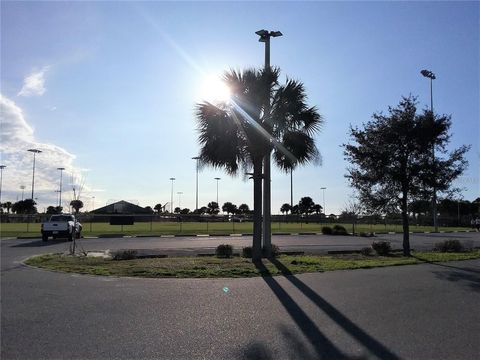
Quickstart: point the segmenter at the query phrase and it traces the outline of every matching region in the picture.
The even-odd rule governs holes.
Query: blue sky
[[[341,144],[347,142],[349,125],[358,126],[369,120],[372,114],[398,104],[402,95],[417,94],[420,110],[430,104],[429,82],[419,74],[425,67],[437,75],[434,85],[434,105],[436,112],[452,115],[452,148],[471,143],[472,149],[468,154],[469,168],[456,184],[464,188],[463,197],[472,200],[480,195],[479,150],[479,2],[5,2],[1,2],[1,26],[2,164],[7,166],[3,174],[2,201],[15,201],[21,197],[20,185],[26,185],[25,198],[31,191],[32,154],[25,150],[34,146],[45,151],[37,157],[35,192],[40,209],[55,204],[59,178],[57,167],[66,166],[63,198],[67,203],[72,197],[71,184],[83,185],[81,196],[87,209],[116,200],[133,200],[143,206],[170,202],[171,184],[169,177],[174,177],[174,202],[177,207],[180,193],[181,207],[195,208],[195,161],[190,159],[199,152],[193,106],[205,97],[205,79],[211,75],[220,76],[224,70],[263,66],[264,49],[254,32],[259,29],[280,30],[285,36],[271,40],[271,64],[281,68],[282,74],[304,82],[311,105],[316,105],[326,122],[316,141],[323,158],[323,166],[307,166],[294,172],[294,202],[304,195],[323,205],[321,187],[325,187],[326,212],[340,213],[353,193],[344,177],[346,170]],[[216,199],[215,177],[219,177],[219,203],[229,201],[253,205],[252,184],[241,176],[233,178],[218,170],[206,168],[199,175],[199,206]],[[272,212],[279,212],[280,205],[290,200],[290,176],[275,170],[272,175]]]

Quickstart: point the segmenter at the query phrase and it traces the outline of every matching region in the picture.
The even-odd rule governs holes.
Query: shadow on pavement
[[[289,281],[340,327],[378,358],[385,359],[398,359],[400,358],[378,341],[364,331],[304,283],[292,274],[288,268],[276,259],[270,260],[285,277]],[[320,332],[316,326],[286,292],[279,285],[273,277],[262,277],[285,307],[302,331],[310,341],[315,348],[317,354],[324,358],[348,358],[338,349]],[[262,263],[256,264],[256,266],[264,275],[268,271]]]
[[[10,246],[14,248],[21,247],[42,247],[54,245],[67,242],[67,240],[50,240],[45,242],[40,239],[41,240],[37,240],[23,243]]]
[[[263,279],[277,297],[301,331],[308,340],[315,350],[317,359],[347,359],[348,357],[339,350],[319,329],[303,310],[283,288],[279,284],[271,275],[271,274],[261,261],[255,263],[255,265],[262,275]],[[302,359],[310,356],[304,346],[298,349],[297,358]]]

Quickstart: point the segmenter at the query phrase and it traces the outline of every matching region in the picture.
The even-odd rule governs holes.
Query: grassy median
[[[480,258],[480,250],[470,252],[460,253],[414,252],[412,257],[404,257],[400,255],[384,256],[366,256],[358,254],[318,256],[313,255],[291,256],[284,255],[272,260],[264,259],[261,264],[253,264],[250,259],[235,257],[227,259],[212,257],[175,257],[146,259],[116,260],[79,256],[70,256],[62,254],[49,254],[30,258],[25,263],[29,265],[57,271],[95,275],[158,278],[216,278],[227,277],[231,278],[284,275],[304,273],[392,266],[418,264],[428,262],[441,262],[474,259]]]

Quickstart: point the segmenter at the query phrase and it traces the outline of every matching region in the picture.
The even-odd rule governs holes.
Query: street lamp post
[[[221,180],[221,178],[217,177],[213,178],[216,180],[216,201],[218,206],[219,204],[219,195],[218,197],[219,191],[218,193],[219,185],[219,180]]]
[[[431,97],[430,106],[430,111],[432,122],[434,122],[433,97],[433,80],[437,79],[433,72],[424,69],[420,72],[422,76],[430,79],[430,93]],[[433,206],[433,220],[434,228],[435,232],[438,232],[437,209],[437,204],[436,185],[434,184],[433,191],[433,200],[432,198]],[[432,156],[433,164],[435,167],[435,146],[433,142],[432,147]],[[433,183],[436,183],[436,179],[435,178]],[[434,176],[436,175],[434,171]]]
[[[178,207],[181,208],[181,195],[184,193],[182,192],[177,192],[178,198]]]
[[[291,209],[293,209],[293,168],[291,168],[290,171],[290,180],[291,184],[290,184],[291,189],[290,189],[291,191],[290,201],[291,200],[290,206],[291,204]]]
[[[264,157],[263,161],[264,171],[263,196],[263,227],[264,231],[263,236],[263,243],[267,257],[270,257],[271,253],[271,177],[270,150]],[[260,35],[259,42],[265,42],[265,71],[267,74],[271,72],[270,65],[270,37],[278,37],[284,35],[279,31],[268,31],[263,29],[255,32],[259,37]],[[265,128],[270,135],[271,131],[270,104],[271,88],[267,89],[264,115],[265,120],[264,122]]]
[[[0,205],[2,204],[1,201],[2,188],[3,180],[3,169],[6,168],[6,165],[0,165]]]
[[[35,171],[35,166],[36,154],[40,153],[43,151],[36,149],[28,149],[28,151],[33,153],[34,157],[33,158],[33,162],[32,179],[32,189],[31,198],[33,202],[34,200],[34,189]]]
[[[200,157],[198,156],[194,157],[191,158],[195,160],[196,160],[196,205],[195,210],[198,210],[198,181],[199,165],[199,161]]]
[[[326,219],[326,214],[325,199],[325,190],[328,188],[324,187],[319,188],[323,191],[323,211]]]
[[[173,204],[174,206],[173,199],[173,185],[175,178],[172,177],[170,178],[171,182],[171,197],[170,208],[172,215],[173,213],[173,209],[174,211]]]
[[[60,167],[56,169],[60,171],[60,177],[59,194],[59,205],[57,206],[61,207],[62,201],[62,174],[65,169],[64,167]]]

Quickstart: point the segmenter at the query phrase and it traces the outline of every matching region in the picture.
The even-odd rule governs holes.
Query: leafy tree
[[[415,215],[424,214],[431,212],[432,208],[432,204],[430,201],[426,200],[418,199],[419,200],[414,200],[410,202],[409,207],[409,211]]]
[[[37,213],[36,202],[32,199],[26,199],[17,202],[12,205],[12,212],[13,212],[17,214],[33,214]]]
[[[280,210],[282,214],[290,212],[292,209],[291,205],[287,203],[285,203],[281,206]]]
[[[70,205],[75,211],[77,213],[79,212],[81,208],[83,208],[84,205],[82,201],[78,199],[74,200],[73,199],[70,203]]]
[[[181,212],[181,208],[179,207],[175,207],[174,209],[174,213],[178,214],[179,213]]]
[[[313,208],[315,204],[312,199],[311,197],[302,197],[298,205],[299,212],[306,215],[310,214],[314,211]]]
[[[227,215],[230,214],[235,214],[237,211],[237,206],[233,204],[230,202],[226,202],[222,207],[222,211],[227,213]]]
[[[185,215],[189,214],[191,212],[190,209],[186,208],[185,208],[181,210],[180,214]]]
[[[291,209],[291,214],[300,214],[299,206],[298,205],[294,205]]]
[[[370,211],[386,213],[401,210],[403,229],[403,251],[406,256],[410,255],[408,206],[412,201],[425,198],[435,188],[440,192],[449,190],[452,181],[462,174],[467,165],[464,155],[468,150],[469,146],[462,146],[447,155],[446,146],[449,142],[450,116],[437,116],[426,110],[417,115],[415,96],[402,99],[396,108],[389,108],[387,116],[377,112],[363,129],[351,128],[350,135],[353,142],[344,146],[346,159],[351,163],[347,176],[352,186],[358,190],[360,200]],[[434,159],[431,152],[434,146],[436,154]]]
[[[48,206],[46,212],[46,214],[58,214],[57,208],[59,207],[57,206]]]
[[[8,201],[2,204],[3,209],[4,207],[7,211],[7,214],[11,213],[10,212],[11,206],[12,208],[12,203],[9,201]]]
[[[238,209],[238,213],[241,214],[246,215],[250,213],[250,210],[248,205],[246,204],[243,204],[239,205]]]
[[[314,204],[312,208],[312,212],[315,212],[318,216],[321,213],[322,209],[323,209],[321,205],[317,204]]]
[[[220,210],[219,207],[218,203],[213,201],[214,202],[210,202],[207,206],[207,210],[208,214],[214,215],[218,214]]]
[[[154,207],[154,210],[158,211],[156,212],[159,213],[163,212],[163,208],[162,204],[158,203],[160,204],[156,204]]]
[[[298,165],[319,159],[319,153],[315,145],[313,136],[320,128],[322,121],[315,107],[307,107],[306,96],[303,84],[297,81],[288,79],[284,85],[279,83],[280,70],[276,69],[258,70],[250,69],[242,72],[232,71],[225,73],[224,80],[231,91],[232,97],[230,104],[215,104],[204,102],[197,105],[197,117],[200,146],[200,160],[202,164],[223,168],[232,175],[238,174],[239,167],[248,172],[253,168],[254,202],[254,228],[252,252],[252,260],[257,262],[261,257],[262,213],[262,158],[273,151],[273,160],[282,169],[287,171]]]
[[[154,212],[154,211],[150,206],[146,206],[145,209],[146,210],[151,214],[155,213]]]

